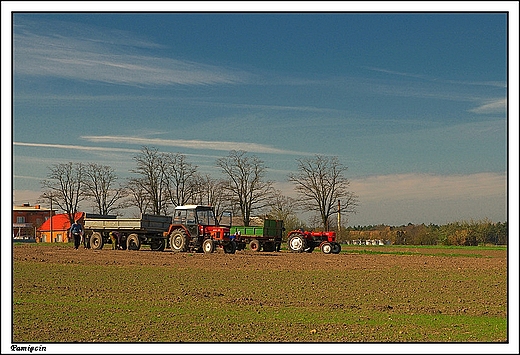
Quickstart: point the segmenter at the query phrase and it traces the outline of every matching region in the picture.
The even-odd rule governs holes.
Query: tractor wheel
[[[339,243],[335,242],[333,243],[332,244],[332,248],[331,252],[334,254],[339,254],[341,251],[341,245]]]
[[[270,241],[264,243],[263,250],[266,252],[271,252],[275,251],[275,246],[274,242]]]
[[[127,242],[127,250],[139,250],[141,246],[141,242],[138,235],[136,234],[130,234],[127,239],[126,244]]]
[[[321,244],[321,251],[325,254],[330,254],[332,250],[332,246],[329,242],[325,242]]]
[[[164,239],[155,239],[151,241],[150,248],[153,251],[164,251],[165,247],[165,243],[166,244]]]
[[[202,245],[202,250],[203,248],[204,253],[213,253],[215,248],[215,246],[213,240],[209,239],[205,239]]]
[[[90,238],[90,243],[91,249],[98,250],[102,249],[104,244],[103,239],[100,233],[98,232],[93,232]]]
[[[182,252],[186,251],[187,245],[187,239],[185,234],[183,230],[181,229],[175,229],[170,236],[170,246],[173,252]]]
[[[230,242],[224,245],[223,250],[224,248],[224,253],[229,254],[234,254],[236,251],[236,242],[234,241],[230,241]]]
[[[260,251],[261,247],[261,246],[260,242],[256,239],[253,239],[249,244],[249,246],[250,250],[256,252]]]
[[[306,248],[304,251],[308,253],[312,253],[313,252],[315,248],[314,245],[313,246]]]
[[[294,234],[288,238],[288,245],[289,249],[293,252],[299,253],[303,252],[306,246],[306,244],[305,240],[301,234]]]

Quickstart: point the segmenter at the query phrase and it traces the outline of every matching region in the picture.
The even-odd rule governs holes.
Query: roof
[[[16,205],[13,205],[13,211],[19,211],[38,212],[50,212],[50,208],[44,208],[39,205],[32,206],[28,205],[24,205],[20,206]]]
[[[50,231],[51,223],[52,218],[52,227],[53,231],[58,230],[68,230],[71,224],[70,223],[69,218],[67,214],[58,214],[51,217],[51,219],[47,219],[38,229],[38,231],[42,232],[46,231]],[[75,220],[80,219],[84,217],[84,212],[77,212],[75,215]]]
[[[182,205],[184,206],[179,206],[175,207],[175,210],[186,210],[200,208],[208,209],[212,208],[211,206],[203,205]]]

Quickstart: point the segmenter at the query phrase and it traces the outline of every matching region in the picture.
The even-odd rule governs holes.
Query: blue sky
[[[348,216],[348,225],[427,223],[443,223],[459,220],[507,221],[508,122],[507,117],[508,54],[506,13],[289,13],[16,13],[13,17],[13,47],[12,184],[14,204],[34,203],[50,165],[69,161],[94,162],[114,167],[120,178],[128,177],[134,165],[132,158],[144,144],[166,152],[182,153],[204,173],[220,176],[214,162],[232,149],[242,149],[261,158],[268,167],[269,178],[290,197],[295,192],[287,181],[288,173],[296,171],[298,158],[319,154],[337,157],[348,169],[346,175],[351,181],[351,190],[359,196],[358,213]]]

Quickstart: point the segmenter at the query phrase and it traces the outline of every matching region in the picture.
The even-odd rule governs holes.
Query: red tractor
[[[170,248],[175,252],[182,252],[191,251],[209,253],[214,252],[216,247],[222,247],[225,253],[234,254],[237,248],[236,243],[230,235],[231,213],[224,212],[220,219],[220,223],[216,218],[213,207],[209,206],[189,205],[176,207],[173,218],[173,222],[164,234],[168,239]]]
[[[289,232],[287,239],[288,247],[290,251],[298,253],[305,252],[311,253],[318,246],[324,254],[339,254],[341,250],[341,245],[336,240],[336,234],[334,231],[324,232],[296,230]]]

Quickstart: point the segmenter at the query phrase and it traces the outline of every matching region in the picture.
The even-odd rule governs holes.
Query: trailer
[[[335,254],[339,254],[341,250],[341,245],[336,240],[336,233],[333,231],[324,232],[320,231],[313,231],[295,230],[288,233],[287,242],[289,250],[296,253],[306,252],[311,253],[317,246],[323,253],[328,254],[332,253]]]
[[[234,236],[237,246],[237,250],[244,250],[248,246],[250,250],[257,252],[261,250],[268,252],[280,251],[284,231],[283,222],[282,220],[265,219],[263,226],[233,226],[229,229],[232,236]]]
[[[150,245],[151,250],[163,251],[167,244],[167,239],[164,235],[172,223],[172,217],[159,215],[141,214],[140,218],[122,218],[111,215],[92,215],[86,214],[84,221],[85,236],[89,239],[91,249],[102,249],[105,244],[113,244],[110,236],[110,232],[115,232],[119,233],[121,240],[120,246],[124,249],[133,250],[139,250],[142,245]]]

